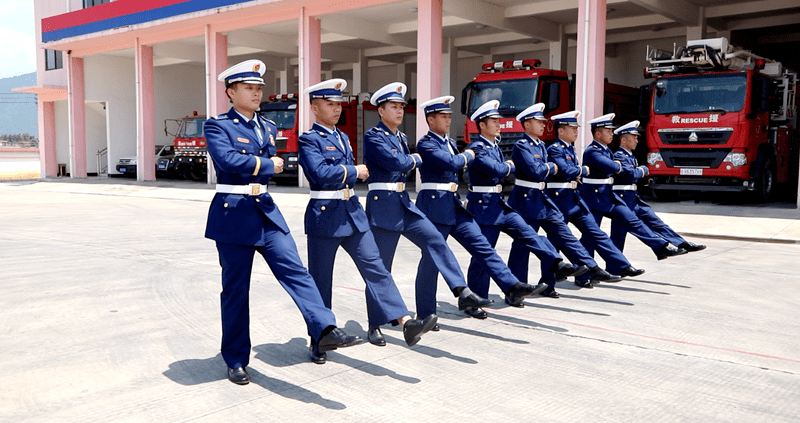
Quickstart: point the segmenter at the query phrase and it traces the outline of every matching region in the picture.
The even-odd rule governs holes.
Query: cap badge
[[[258,72],[260,68],[260,64],[259,63],[255,63],[257,64],[254,64],[252,69],[254,73],[255,72]]]
[[[342,85],[341,83],[337,83],[334,88],[336,90],[340,90],[340,89]]]
[[[444,104],[446,105],[450,103],[450,99],[445,99],[443,103]]]
[[[397,94],[398,93],[402,93],[402,86],[398,85],[396,89]]]

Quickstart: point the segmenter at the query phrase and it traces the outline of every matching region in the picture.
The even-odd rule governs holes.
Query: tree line
[[[8,146],[31,147],[38,147],[39,143],[39,138],[28,133],[23,134],[6,134],[0,135],[0,141],[6,141],[2,143]]]

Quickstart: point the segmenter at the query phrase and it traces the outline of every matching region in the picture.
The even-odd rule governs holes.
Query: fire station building
[[[460,104],[462,90],[486,63],[539,58],[542,68],[562,70],[574,78],[575,108],[583,111],[582,122],[603,114],[603,80],[635,88],[648,82],[643,75],[647,45],[670,51],[689,40],[719,37],[799,70],[797,51],[800,44],[800,0],[348,0],[34,0],[38,48],[37,85],[16,90],[38,94],[39,132],[42,176],[54,176],[65,170],[73,179],[114,171],[119,157],[138,156],[138,180],[155,180],[154,146],[173,143],[163,129],[164,121],[193,114],[213,116],[228,110],[229,104],[217,75],[231,65],[247,59],[259,59],[267,64],[265,94],[296,93],[324,79],[336,77],[347,80],[349,93],[371,92],[392,81],[404,82],[409,88],[408,96],[420,102],[443,95],[453,95]],[[311,125],[307,102],[300,101],[300,131]],[[465,117],[455,112],[450,134],[460,137]],[[428,132],[424,120],[417,118],[415,140]]]

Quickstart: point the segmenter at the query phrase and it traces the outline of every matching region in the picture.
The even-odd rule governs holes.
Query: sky
[[[36,50],[33,0],[0,0],[0,49],[3,53],[3,58],[0,62],[0,78],[15,76],[36,71]]]

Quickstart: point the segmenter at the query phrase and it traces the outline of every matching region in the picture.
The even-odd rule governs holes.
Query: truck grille
[[[690,167],[713,168],[717,168],[731,150],[727,149],[661,149],[660,151],[663,159],[668,167]]]
[[[275,141],[275,146],[277,150],[285,150],[287,147],[288,138],[286,137],[277,137]]]
[[[658,133],[662,142],[665,144],[723,144],[727,142],[733,133],[733,128],[677,128],[675,129],[659,129]]]

